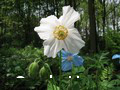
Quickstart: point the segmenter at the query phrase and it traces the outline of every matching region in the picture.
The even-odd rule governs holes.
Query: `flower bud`
[[[39,74],[40,78],[46,79],[49,78],[50,73],[49,66],[46,62],[43,67],[40,69]]]
[[[29,76],[33,78],[36,78],[38,74],[39,68],[39,66],[37,62],[32,62],[34,63],[31,63],[29,67],[29,71],[27,72],[29,72]]]

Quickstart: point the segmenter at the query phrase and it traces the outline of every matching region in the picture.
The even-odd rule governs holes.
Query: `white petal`
[[[53,16],[55,15],[50,15],[52,16],[48,16],[47,18],[42,18],[40,22],[41,23],[39,27],[35,27],[34,29],[38,34],[40,38],[44,40],[48,39],[51,35],[56,26],[59,24],[57,17]]]
[[[44,55],[47,55],[48,56],[50,48],[50,46],[49,45],[45,45],[44,48]]]
[[[50,50],[51,46],[55,43],[55,38],[52,37],[48,39],[43,42],[44,50],[44,55],[47,55],[49,58],[51,55]]]
[[[64,50],[71,52],[72,53],[78,53],[81,48],[85,45],[85,42],[82,40],[80,35],[76,29],[71,29],[70,31],[69,29],[69,34],[65,40],[64,39],[65,46],[66,44],[67,49]]]
[[[40,22],[42,24],[48,24],[54,27],[58,25],[59,23],[57,17],[53,15],[51,15],[46,18],[42,18]]]
[[[57,40],[56,38],[55,44],[55,48],[52,49],[54,49],[53,52],[53,58],[56,57],[57,53],[63,48],[63,41],[61,40]]]
[[[41,24],[40,26],[34,28],[34,29],[38,34],[40,38],[44,40],[49,38],[51,36],[52,32],[54,29],[48,25]]]
[[[59,40],[51,38],[51,39],[46,40],[43,45],[44,45],[44,55],[48,56],[46,57],[51,57],[55,58],[58,52],[62,49],[63,43],[61,40]]]
[[[63,17],[62,15],[59,19],[60,22],[61,20],[62,25],[67,26],[65,27],[69,28],[73,27],[75,22],[80,19],[80,14],[73,9],[73,7],[68,6],[64,6],[66,7],[63,7]]]

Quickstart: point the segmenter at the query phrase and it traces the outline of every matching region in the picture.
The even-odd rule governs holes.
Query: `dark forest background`
[[[40,25],[40,22],[41,18],[44,18],[50,15],[55,15],[59,18],[62,14],[62,7],[68,5],[72,6],[74,9],[80,13],[80,20],[75,23],[75,26],[78,30],[86,44],[84,48],[82,48],[80,55],[83,56],[86,61],[86,65],[85,68],[92,67],[92,71],[97,72],[95,71],[100,70],[101,74],[99,75],[102,75],[102,70],[110,68],[110,74],[113,75],[109,80],[107,77],[107,84],[115,77],[116,73],[120,75],[119,67],[117,59],[116,61],[112,61],[111,59],[112,55],[119,53],[120,53],[120,0],[1,0],[0,3],[0,68],[1,66],[0,73],[0,86],[1,90],[24,90],[28,89],[41,90],[45,90],[47,84],[44,81],[36,80],[31,79],[27,73],[28,72],[29,64],[36,60],[34,59],[46,60],[47,64],[51,62],[43,55],[43,39],[42,41],[34,30],[35,27]],[[105,59],[107,62],[107,64],[102,61],[101,61],[101,65],[105,66],[104,67],[100,66],[97,64],[96,59],[99,61],[99,60],[102,55],[108,59]],[[95,87],[90,88],[90,86],[84,85],[87,87],[80,90],[92,90],[94,89],[93,88],[96,90],[108,90],[106,89],[99,89]],[[22,75],[26,77],[28,78],[24,80],[22,80],[14,79],[17,75]],[[50,64],[51,69],[52,69],[56,76],[57,72],[58,73],[56,69],[54,72],[54,65],[57,61],[52,61],[52,64]],[[90,62],[89,59],[91,58],[95,60],[92,64],[94,63],[96,66],[94,67],[88,65],[92,62]],[[108,88],[109,87],[103,85],[102,87]],[[92,73],[88,73],[89,76]],[[119,89],[120,87],[120,81],[119,83]],[[114,66],[114,70],[111,70],[113,68]],[[103,81],[100,78],[101,82]],[[38,67],[42,67],[42,64],[41,66]],[[114,89],[109,89],[112,90]]]

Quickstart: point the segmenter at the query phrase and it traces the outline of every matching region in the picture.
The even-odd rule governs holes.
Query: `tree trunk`
[[[58,13],[59,15],[58,8],[58,0],[55,0],[55,7],[56,11],[55,9],[56,13],[57,18],[59,16]]]
[[[67,0],[64,0],[65,7],[67,4]]]
[[[72,6],[73,6],[73,0],[69,0],[69,5]]]
[[[115,1],[112,2],[114,2],[114,6],[113,15],[113,29],[116,30],[115,25],[116,27],[116,19],[115,21],[116,17],[116,10],[114,9],[116,9],[115,5]]]
[[[103,0],[103,18],[102,16],[103,22],[103,37],[105,33],[105,21],[106,11],[105,4],[105,0]]]
[[[97,36],[96,27],[96,23],[95,19],[96,21],[95,16],[95,9],[94,0],[88,0],[88,7],[89,17],[90,31],[90,52],[93,53],[97,52],[98,48],[97,45]]]
[[[103,3],[102,0],[100,0],[100,2],[103,7],[103,10],[102,13],[103,15],[102,15],[102,22],[104,22],[102,23],[102,27],[103,27],[103,40],[102,41],[104,42],[102,44],[100,44],[100,47],[102,47],[103,50],[105,48],[105,26],[106,26],[106,23],[105,23],[106,22],[106,5],[105,5],[105,0],[103,0]],[[102,46],[101,46],[102,45]]]
[[[27,7],[28,5],[27,14],[26,20],[27,20],[26,24],[25,33],[25,45],[29,45],[31,42],[31,38],[30,33],[31,35],[30,31],[31,29],[30,22],[30,18],[31,10],[30,3],[31,2],[27,1]]]

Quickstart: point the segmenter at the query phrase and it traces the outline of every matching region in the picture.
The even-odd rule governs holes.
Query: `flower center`
[[[58,26],[56,26],[55,29],[53,33],[54,37],[58,39],[59,40],[63,40],[67,37],[68,33],[67,27],[66,29],[64,26],[60,25]]]
[[[67,59],[69,61],[73,60],[72,59],[72,56],[68,56]]]

